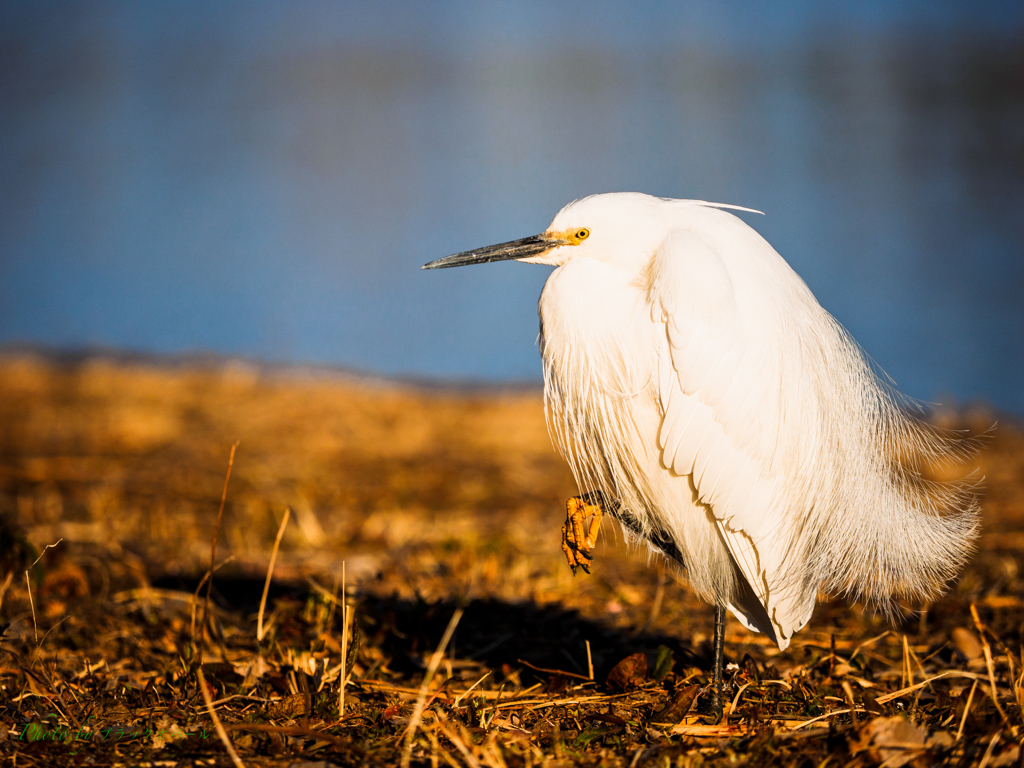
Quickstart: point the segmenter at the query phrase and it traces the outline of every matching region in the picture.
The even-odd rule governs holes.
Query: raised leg
[[[568,498],[566,521],[561,530],[563,552],[574,575],[578,566],[589,574],[589,567],[593,560],[592,550],[596,543],[604,513],[603,497],[592,494]],[[593,518],[587,531],[585,524],[587,517]]]
[[[577,566],[589,574],[589,567],[594,560],[591,551],[596,541],[602,519],[605,514],[611,515],[632,533],[647,540],[649,544],[681,566],[685,565],[680,550],[669,536],[657,530],[646,529],[632,512],[622,508],[617,500],[597,490],[567,500],[567,518],[561,530],[563,551],[575,576]],[[585,531],[585,521],[590,515],[594,518],[589,527],[589,531]]]

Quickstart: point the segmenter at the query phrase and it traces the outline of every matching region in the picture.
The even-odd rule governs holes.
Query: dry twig
[[[258,613],[257,630],[257,642],[262,642],[264,634],[263,619],[265,609],[273,572],[279,547],[290,516],[290,508],[286,508],[282,520],[277,533],[272,551]]]
[[[244,764],[239,757],[232,744],[214,708],[213,704],[202,669],[201,665],[196,667],[196,673],[199,685],[200,691],[205,702],[207,711],[213,723],[219,738],[224,745],[236,768],[245,768]]]
[[[46,545],[32,564],[25,572],[26,583],[33,622],[34,636],[37,647],[39,643],[37,621],[35,607],[31,589],[30,576],[31,571],[40,561],[48,549],[53,548],[60,544],[64,540],[61,538],[52,544]]]
[[[427,667],[419,692],[417,702],[405,733],[405,744],[402,756],[402,768],[407,768],[410,763],[411,753],[414,735],[420,724],[424,708],[428,687],[434,676],[447,646],[463,614],[462,608],[457,608],[454,612],[442,637]]]
[[[204,603],[201,625],[204,631],[203,636],[205,636],[205,631],[211,594],[216,552],[217,542],[226,500],[227,491],[236,450],[240,442],[236,441],[232,444],[219,507],[212,538],[210,561],[206,593]],[[194,640],[194,625],[193,627],[193,642]]]

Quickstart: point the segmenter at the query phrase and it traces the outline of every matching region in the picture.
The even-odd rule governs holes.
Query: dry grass
[[[1024,542],[1024,440],[1016,426],[1003,424],[977,461],[987,479],[981,552],[945,599],[898,625],[835,601],[820,605],[811,624],[784,654],[730,620],[726,630],[731,694],[722,723],[701,715],[701,687],[707,683],[712,611],[611,536],[599,543],[592,576],[571,577],[558,545],[565,500],[576,488],[547,440],[538,391],[444,392],[351,377],[269,372],[240,364],[168,365],[95,359],[64,363],[11,355],[0,360],[0,515],[15,525],[0,532],[0,617],[8,623],[0,651],[0,748],[19,765],[232,763],[225,739],[244,765],[284,765],[313,760],[343,765],[399,764],[406,744],[412,765],[556,765],[879,764],[1016,765],[1024,699],[1024,581],[1019,572]],[[200,582],[207,569],[230,446],[239,441],[218,540],[211,606],[205,623]],[[282,535],[259,642],[256,627],[268,567],[286,507],[294,516]],[[981,411],[937,416],[944,424],[982,432],[994,419]],[[443,653],[435,653],[456,611],[463,612]],[[48,544],[63,538],[28,575],[25,570]],[[339,713],[340,681],[347,671],[343,713]]]

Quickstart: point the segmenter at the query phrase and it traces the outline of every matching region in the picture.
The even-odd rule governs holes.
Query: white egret
[[[782,650],[810,619],[820,588],[889,607],[895,596],[932,600],[964,563],[978,534],[977,502],[969,485],[926,482],[917,471],[923,462],[961,455],[963,444],[908,416],[898,397],[873,371],[856,342],[818,302],[798,275],[760,235],[720,204],[621,193],[591,196],[564,207],[543,234],[438,259],[423,267],[433,269],[509,259],[554,266],[539,300],[546,409],[552,440],[571,466],[583,495],[570,500],[562,544],[571,566],[588,568],[602,510],[620,519],[630,539],[641,538],[682,565],[695,592],[716,606],[714,698],[720,691],[725,608],[747,628],[767,634]],[[591,513],[596,517],[588,532],[582,523]]]

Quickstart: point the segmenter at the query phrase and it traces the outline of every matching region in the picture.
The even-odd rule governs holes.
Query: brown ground
[[[942,601],[898,624],[838,601],[821,603],[811,623],[783,654],[730,619],[727,628],[730,693],[724,722],[699,714],[706,694],[686,706],[707,681],[712,612],[607,526],[591,576],[572,577],[558,548],[565,498],[576,491],[569,473],[548,444],[539,391],[439,391],[349,376],[261,370],[242,364],[170,365],[102,359],[57,362],[13,353],[0,359],[0,619],[9,623],[0,646],[0,750],[18,765],[232,763],[201,694],[199,669],[226,733],[244,765],[394,764],[403,758],[425,765],[875,765],[1017,765],[1020,755],[1024,610],[1024,436],[1005,419],[976,462],[987,477],[983,539],[973,563]],[[208,563],[231,444],[238,441],[216,553],[217,569],[208,619],[193,595]],[[257,641],[257,614],[274,540],[286,509],[292,510],[276,562],[262,641]],[[421,725],[405,740],[426,671],[457,608],[460,622],[427,684]],[[982,432],[996,417],[980,410],[934,416],[945,424]],[[350,661],[343,718],[338,709],[343,641]],[[342,574],[355,630],[343,637]],[[46,545],[59,541],[27,576],[24,570]]]

